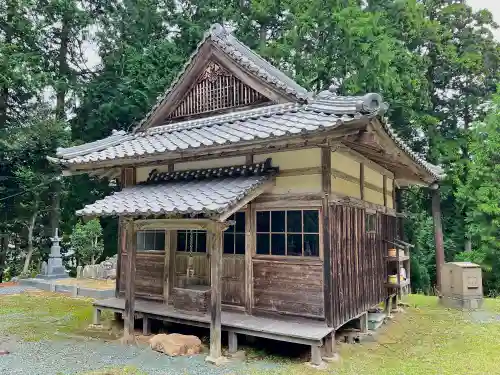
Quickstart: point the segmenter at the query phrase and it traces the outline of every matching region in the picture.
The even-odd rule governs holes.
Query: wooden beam
[[[334,193],[332,193],[330,197],[330,204],[334,203],[352,207],[356,207],[363,208],[368,211],[369,210],[373,212],[381,212],[387,215],[396,216],[396,210],[392,208],[386,207],[373,203],[361,200],[361,199],[345,195]]]
[[[136,251],[137,237],[133,220],[127,218],[126,222],[126,241],[127,253],[126,276],[125,303],[124,312],[124,335],[121,342],[128,343],[135,343],[134,332],[135,308],[135,286],[136,264]]]
[[[255,206],[253,202],[251,202],[246,206],[245,217],[245,286],[245,309],[248,314],[252,314],[253,302],[253,257],[255,245],[254,238],[254,224]]]
[[[383,175],[383,203],[386,208],[387,206],[387,176],[385,175]]]
[[[210,350],[209,355],[206,359],[210,363],[218,364],[222,356],[221,339],[221,298],[222,270],[223,232],[226,227],[223,223],[213,222],[213,224],[207,228],[207,232],[208,236],[207,241],[210,245],[210,277],[211,281],[210,328]]]
[[[435,256],[436,260],[436,278],[438,293],[440,294],[442,290],[442,277],[441,270],[443,265],[445,261],[444,250],[444,245],[442,223],[441,215],[440,198],[440,192],[439,187],[436,183],[435,186],[431,187],[432,205],[432,212],[434,227],[434,232],[436,252]]]
[[[329,327],[333,327],[333,302],[332,279],[331,248],[330,217],[329,199],[331,192],[331,151],[330,147],[322,147],[321,150],[322,187],[323,192],[322,209],[323,256],[323,277],[324,306],[326,323]]]
[[[189,219],[180,218],[176,219],[143,219],[135,221],[135,230],[175,230],[182,229],[205,230],[212,225],[213,221],[209,219]]]
[[[364,188],[365,188],[364,167],[364,163],[360,163],[360,182],[359,180],[360,186],[360,196],[361,200],[364,200],[365,193]]]

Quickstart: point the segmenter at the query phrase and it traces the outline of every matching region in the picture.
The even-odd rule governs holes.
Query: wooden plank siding
[[[243,306],[245,305],[245,255],[234,255],[224,254],[222,258],[222,304],[226,305]]]
[[[145,297],[155,299],[163,299],[164,260],[164,253],[162,252],[155,253],[149,252],[137,252],[136,261],[135,293],[137,297]],[[125,292],[126,272],[125,274],[126,267],[121,267],[120,284],[120,292]],[[127,254],[122,252],[121,257],[122,264],[126,264]]]
[[[375,305],[383,301],[387,295],[387,291],[384,286],[386,275],[386,266],[384,256],[387,250],[383,239],[392,235],[392,226],[393,217],[378,213],[377,216],[375,233],[367,233],[365,229],[365,210],[361,208],[339,205],[332,205],[330,209],[331,223],[330,227],[332,256],[332,274],[334,287],[333,292],[333,303],[334,327],[339,327]]]
[[[301,260],[294,261],[253,259],[254,293],[254,308],[265,311],[320,318],[324,318],[323,273],[323,265],[321,261],[313,262]]]

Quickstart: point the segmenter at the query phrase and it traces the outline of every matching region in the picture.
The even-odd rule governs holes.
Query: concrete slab
[[[105,289],[97,289],[82,287],[77,287],[76,289],[74,284],[65,284],[60,282],[56,283],[56,281],[65,280],[63,279],[48,280],[44,279],[32,278],[30,279],[23,279],[19,280],[19,284],[23,286],[28,286],[47,291],[53,291],[57,293],[68,293],[74,296],[87,297],[97,299],[101,299],[110,298],[115,296],[115,288]]]

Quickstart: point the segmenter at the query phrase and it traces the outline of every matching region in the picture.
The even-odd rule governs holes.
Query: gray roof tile
[[[126,188],[122,190],[86,206],[76,213],[82,216],[103,216],[120,215],[124,216],[143,215],[191,215],[202,214],[209,216],[227,211],[232,206],[236,204],[271,177],[265,176],[241,176],[213,179],[184,181],[176,181],[150,185],[138,185]]]
[[[132,134],[121,133],[122,142],[117,141],[117,135],[112,135],[108,143],[105,139],[100,141],[100,149],[93,145],[86,154],[80,148],[78,154],[69,152],[65,149],[58,150],[57,156],[64,159],[64,164],[71,165],[162,153],[169,151],[179,151],[215,145],[224,145],[256,140],[287,136],[303,133],[307,133],[340,126],[348,123],[356,117],[354,113],[350,116],[319,112],[306,106],[289,103],[235,113],[199,120],[186,121],[178,124],[174,127],[170,125],[152,128],[143,132]]]

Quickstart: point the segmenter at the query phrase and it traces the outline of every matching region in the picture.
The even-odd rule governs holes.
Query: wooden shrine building
[[[125,336],[132,333],[135,317],[143,317],[146,330],[150,318],[210,328],[210,359],[216,361],[221,355],[221,331],[229,333],[229,351],[236,350],[238,333],[311,345],[313,364],[332,354],[335,330],[386,299],[397,289],[410,281],[398,279],[401,285],[388,284],[388,249],[398,243],[395,202],[396,189],[412,185],[435,186],[443,172],[418,156],[396,135],[384,116],[387,106],[378,93],[354,97],[339,96],[332,88],[314,95],[249,49],[219,25],[214,25],[206,34],[176,80],[133,131],[118,131],[96,142],[58,150],[57,159],[67,174],[85,173],[102,178],[120,179],[120,190],[85,207],[77,213],[86,217],[117,216],[120,223],[120,245],[116,298],[95,302],[96,310],[108,309],[125,314]]]

